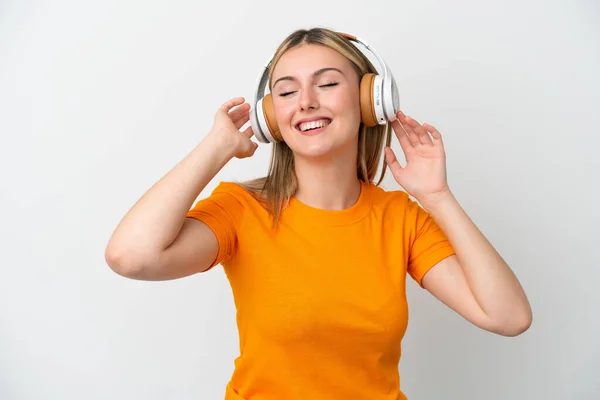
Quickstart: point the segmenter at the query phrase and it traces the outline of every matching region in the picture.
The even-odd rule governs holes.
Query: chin
[[[305,159],[319,159],[326,158],[332,156],[335,152],[336,148],[331,146],[318,144],[314,144],[307,146],[301,146],[301,148],[292,149],[294,153],[297,157],[301,157]]]

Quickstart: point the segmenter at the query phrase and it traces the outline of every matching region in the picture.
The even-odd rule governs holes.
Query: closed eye
[[[322,88],[325,87],[331,87],[335,86],[339,84],[339,82],[334,82],[318,86]],[[291,94],[295,93],[295,91],[290,91],[286,92],[283,92],[278,95],[281,97],[285,97]]]

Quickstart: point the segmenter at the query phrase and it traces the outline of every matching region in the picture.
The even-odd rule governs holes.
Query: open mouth
[[[316,120],[308,122],[301,123],[296,125],[296,129],[303,133],[310,133],[321,130],[329,125],[333,121],[327,117],[322,119]]]

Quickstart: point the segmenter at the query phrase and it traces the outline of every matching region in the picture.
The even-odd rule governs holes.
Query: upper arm
[[[183,225],[178,235],[171,245],[164,250],[160,255],[156,274],[152,276],[152,272],[150,270],[151,277],[158,279],[175,279],[205,271],[213,266],[219,250],[219,246],[217,238],[212,229],[207,226],[204,222],[191,218],[185,218]]]
[[[151,257],[147,257],[133,264],[128,265],[123,262],[112,261],[114,265],[126,265],[119,268],[113,268],[118,274],[132,279],[153,281],[168,280],[180,278],[204,271],[210,268],[218,252],[218,242],[215,234],[205,223],[191,218],[185,218],[181,229],[173,242],[167,248]]]
[[[467,320],[480,328],[492,331],[492,326],[489,318],[479,305],[470,289],[467,279],[456,255],[452,255],[439,262],[424,275],[421,282],[423,287],[439,300]]]
[[[430,214],[415,202],[409,201],[407,211],[410,216],[407,220],[409,243],[408,272],[415,280],[421,286],[443,303],[467,320],[480,328],[488,330],[492,328],[489,317],[479,305],[471,290],[458,258],[447,237]]]
[[[238,223],[242,218],[244,208],[240,200],[240,195],[245,193],[235,184],[221,183],[209,196],[198,201],[193,208],[188,211],[177,235],[170,245],[165,249],[138,257],[123,257],[113,251],[106,257],[111,259],[110,264],[120,266],[112,268],[118,273],[129,278],[141,280],[166,280],[175,279],[206,271],[216,265],[233,258],[236,252]]]

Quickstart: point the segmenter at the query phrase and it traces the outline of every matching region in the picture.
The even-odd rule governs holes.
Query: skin
[[[462,208],[449,187],[446,176],[446,157],[441,134],[435,127],[426,123],[422,124],[398,110],[397,119],[391,123],[407,161],[406,165],[401,166],[391,148],[384,149],[386,162],[396,181],[428,211],[444,232],[457,253],[441,261],[424,276],[422,285],[436,298],[476,326],[499,335],[516,336],[527,330],[532,323],[532,311],[525,293],[514,273]],[[356,175],[357,140],[360,123],[359,79],[348,61],[336,51],[323,46],[310,44],[288,50],[276,65],[272,77],[272,90],[275,113],[283,138],[294,153],[298,183],[297,200],[314,207],[334,210],[347,208],[355,203],[360,193],[360,183]],[[295,127],[299,119],[325,115],[333,121],[322,133],[311,136],[302,135]]]
[[[360,120],[359,79],[348,61],[334,50],[321,46],[305,45],[287,51],[280,59],[273,72],[272,79],[273,85],[272,89],[275,114],[282,136],[295,155],[296,172],[298,179],[298,190],[295,196],[298,200],[315,207],[325,209],[344,209],[355,203],[360,192],[360,183],[356,175],[356,161]],[[332,118],[332,122],[322,134],[311,136],[305,136],[299,133],[295,126],[300,119],[322,116]],[[314,74],[324,68],[336,68],[324,72]]]

